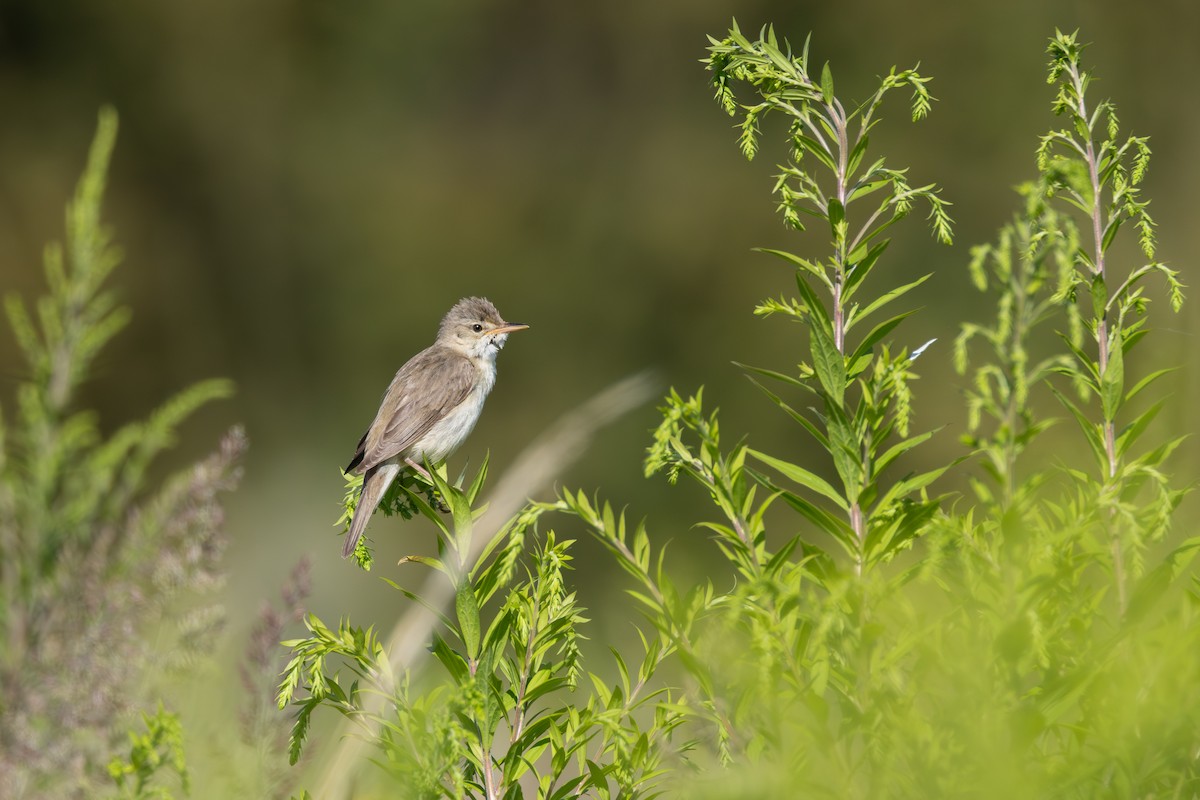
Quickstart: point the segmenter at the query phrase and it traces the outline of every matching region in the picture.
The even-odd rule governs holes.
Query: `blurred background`
[[[62,210],[83,165],[100,105],[113,103],[122,119],[106,208],[127,258],[111,282],[134,313],[133,323],[106,352],[84,398],[111,431],[200,377],[229,376],[239,385],[236,399],[208,407],[189,424],[171,467],[202,456],[230,424],[245,423],[251,440],[244,484],[227,502],[233,639],[302,555],[315,558],[313,612],[387,626],[404,603],[378,576],[409,582],[415,568],[392,566],[430,536],[421,524],[375,519],[376,570],[367,577],[337,556],[340,473],[396,368],[432,340],[440,317],[461,295],[486,294],[506,317],[532,324],[501,355],[499,381],[476,432],[451,463],[453,471],[489,452],[497,476],[550,421],[628,373],[649,366],[683,393],[703,385],[731,443],[743,432],[758,446],[802,461],[806,438],[744,380],[733,359],[787,370],[799,358],[797,329],[750,314],[757,300],[791,290],[791,274],[754,245],[823,255],[825,238],[784,231],[770,194],[774,164],[783,158],[778,127],[769,127],[759,159],[746,163],[700,63],[708,34],[721,37],[734,16],[748,34],[768,22],[798,46],[811,31],[813,64],[831,61],[839,96],[863,100],[890,66],[919,64],[938,100],[929,119],[912,125],[904,96],[895,95],[871,144],[893,166],[910,166],[913,183],[938,182],[957,222],[955,246],[938,246],[917,213],[897,229],[885,267],[894,283],[936,273],[909,301],[926,309],[899,329],[896,341],[910,347],[938,338],[920,361],[916,428],[947,426],[916,458],[930,465],[959,455],[966,412],[949,354],[960,322],[990,311],[965,272],[970,245],[990,240],[1017,206],[1012,186],[1033,176],[1036,138],[1053,125],[1044,44],[1057,26],[1093,43],[1084,60],[1098,76],[1091,99],[1115,99],[1125,131],[1149,136],[1155,156],[1144,188],[1159,226],[1159,255],[1191,284],[1200,238],[1195,220],[1200,171],[1200,5],[1182,0],[1140,5],[1111,1],[1017,0],[1008,3],[687,1],[585,3],[281,0],[193,3],[2,0],[0,15],[0,289],[32,297],[43,291],[41,248],[62,235]],[[641,459],[657,414],[649,405],[613,426],[559,481],[627,504],[680,559],[706,549],[694,510],[698,490],[642,478]],[[1195,298],[1178,317],[1158,303],[1145,364],[1183,364],[1162,424],[1180,433],[1192,430],[1197,395]],[[10,336],[0,337],[0,403],[9,407],[22,369]],[[584,541],[576,564],[583,587],[609,582],[601,553]],[[1183,483],[1197,475],[1194,445],[1175,460]]]

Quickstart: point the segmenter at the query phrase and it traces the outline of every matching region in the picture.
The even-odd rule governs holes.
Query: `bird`
[[[342,556],[352,555],[372,515],[391,483],[406,468],[430,477],[420,462],[440,463],[463,443],[474,427],[496,379],[496,359],[509,334],[529,328],[528,324],[504,321],[494,305],[484,297],[469,297],[458,300],[442,319],[434,344],[414,356],[397,371],[384,395],[376,416],[362,437],[345,473],[364,475],[361,495],[346,536]]]

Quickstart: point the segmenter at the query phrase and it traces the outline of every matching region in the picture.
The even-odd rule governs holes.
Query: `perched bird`
[[[357,451],[345,471],[364,475],[362,492],[344,544],[343,557],[351,555],[377,505],[396,476],[406,467],[428,476],[421,463],[426,458],[431,464],[441,461],[458,448],[473,429],[496,379],[496,358],[510,333],[528,328],[526,324],[505,322],[493,304],[485,298],[472,297],[459,300],[442,319],[435,343],[412,358],[399,369],[386,392],[376,416],[359,443]]]

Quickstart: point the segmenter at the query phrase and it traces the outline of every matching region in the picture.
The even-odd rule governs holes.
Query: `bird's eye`
[[[476,323],[472,326],[472,330],[477,333],[482,332],[483,328],[482,324]]]

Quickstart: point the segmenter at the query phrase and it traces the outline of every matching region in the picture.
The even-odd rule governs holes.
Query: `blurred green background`
[[[32,297],[42,291],[41,248],[62,233],[62,207],[83,165],[99,105],[111,102],[122,115],[107,212],[128,257],[113,282],[135,315],[85,390],[107,429],[144,414],[168,394],[201,377],[230,376],[238,383],[237,399],[208,408],[188,426],[176,463],[200,456],[231,423],[245,422],[252,444],[243,487],[229,499],[229,603],[236,635],[303,553],[315,557],[313,612],[387,625],[403,603],[375,574],[408,581],[394,560],[429,538],[421,524],[376,519],[377,568],[369,578],[338,557],[339,474],[396,367],[432,340],[440,316],[461,295],[486,294],[508,318],[532,323],[502,355],[498,383],[479,426],[451,468],[489,452],[498,472],[550,421],[626,373],[650,365],[683,392],[705,383],[709,406],[722,406],[724,429],[783,455],[808,444],[741,376],[732,359],[786,368],[798,358],[796,329],[749,313],[758,299],[790,290],[791,275],[753,245],[823,254],[824,237],[784,231],[769,193],[781,140],[769,133],[759,159],[747,165],[700,67],[708,34],[723,35],[734,16],[748,33],[769,22],[798,46],[811,30],[813,61],[831,61],[840,96],[861,100],[890,66],[920,63],[938,100],[929,119],[914,126],[897,95],[872,143],[892,166],[911,165],[911,181],[940,183],[957,221],[955,246],[937,246],[917,215],[897,230],[889,257],[896,283],[935,271],[911,301],[926,308],[897,332],[901,345],[939,339],[920,361],[916,427],[948,426],[918,457],[931,464],[959,455],[965,412],[949,355],[960,321],[989,312],[965,272],[969,245],[989,240],[1017,205],[1011,186],[1033,176],[1036,138],[1053,124],[1043,48],[1055,27],[1081,30],[1099,97],[1115,99],[1126,131],[1148,136],[1155,155],[1145,189],[1160,227],[1160,255],[1190,282],[1200,243],[1195,208],[1200,176],[1200,5],[1183,0],[1149,3],[1024,0],[1004,3],[764,2],[408,2],[312,0],[186,3],[3,2],[0,10],[0,288]],[[640,460],[657,415],[648,406],[612,428],[560,483],[603,490],[682,554],[704,546],[687,507],[696,490],[642,479]],[[1184,364],[1163,420],[1175,431],[1190,431],[1197,399],[1195,299],[1178,318],[1158,303],[1149,361]],[[0,337],[0,402],[8,407],[21,368],[10,336]],[[584,543],[578,560],[581,582],[598,581],[588,564],[600,551]],[[1175,461],[1185,480],[1197,474],[1195,446]]]

